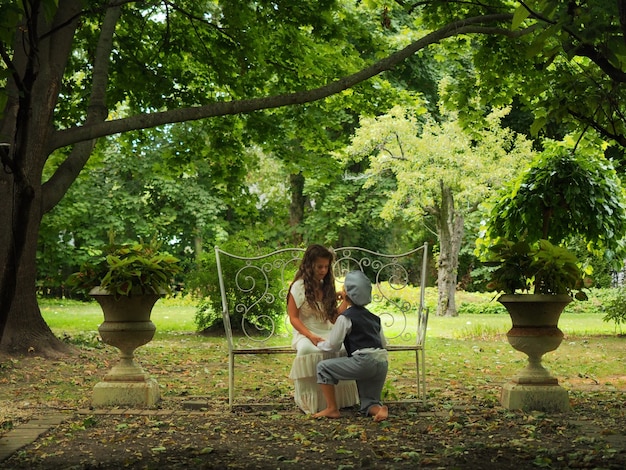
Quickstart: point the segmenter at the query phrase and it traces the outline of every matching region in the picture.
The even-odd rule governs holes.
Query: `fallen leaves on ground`
[[[622,371],[613,377],[568,377],[572,412],[562,414],[510,411],[499,406],[499,392],[504,381],[523,361],[507,364],[503,371],[486,360],[472,368],[453,366],[454,359],[440,350],[429,363],[427,406],[420,403],[390,403],[390,420],[379,423],[359,416],[355,410],[345,410],[339,420],[317,420],[298,412],[292,400],[292,384],[287,377],[292,357],[253,360],[238,366],[237,398],[252,402],[229,413],[226,402],[228,373],[224,362],[225,352],[211,343],[192,343],[186,348],[179,343],[153,342],[153,346],[139,349],[139,358],[161,386],[160,415],[98,413],[99,409],[89,411],[91,391],[118,355],[114,349],[81,349],[80,355],[51,363],[36,357],[2,361],[0,384],[0,417],[5,431],[52,411],[66,411],[68,419],[0,464],[0,468],[17,470],[90,469],[302,469],[314,468],[343,469],[466,468],[496,470],[535,468],[558,469],[626,469],[626,390]],[[397,355],[387,386],[387,400],[415,396],[414,357]],[[207,407],[198,413],[184,410],[183,403],[197,395],[206,396]],[[272,409],[253,406],[265,401],[277,403]],[[268,388],[267,377],[274,377]],[[490,344],[480,343],[486,351]]]
[[[607,393],[573,397],[573,412],[561,414],[528,413],[509,411],[483,402],[467,403],[462,400],[428,408],[415,404],[396,404],[391,407],[390,420],[380,423],[359,416],[356,410],[344,410],[339,420],[315,419],[291,409],[272,411],[229,412],[217,409],[196,413],[155,416],[127,415],[80,415],[72,418],[3,463],[10,469],[103,469],[134,468],[138,469],[181,468],[215,469],[220,468],[266,469],[338,468],[342,469],[465,468],[488,469],[551,468],[585,468],[622,469],[626,467],[625,415],[617,405],[622,396]],[[621,440],[607,441],[607,436],[620,436]]]

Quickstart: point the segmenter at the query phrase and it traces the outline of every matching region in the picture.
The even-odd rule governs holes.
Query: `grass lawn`
[[[454,318],[430,316],[428,325],[426,351],[428,394],[432,397],[443,396],[450,387],[480,394],[489,401],[497,401],[500,386],[526,364],[526,356],[508,345],[505,334],[511,326],[509,316],[505,314],[462,314]],[[165,299],[158,301],[151,316],[158,329],[154,340],[136,351],[136,358],[148,372],[157,378],[166,396],[203,395],[222,401],[227,398],[227,345],[222,336],[207,337],[196,334],[194,320],[195,306],[184,302]],[[559,349],[544,356],[544,365],[564,386],[572,391],[602,389],[626,390],[626,373],[623,368],[626,358],[626,338],[617,335],[613,325],[602,320],[602,313],[570,312],[566,309],[559,322],[565,338]],[[88,402],[91,387],[117,359],[117,350],[98,342],[97,326],[102,322],[102,312],[96,303],[41,301],[42,314],[54,333],[79,347],[85,357],[93,356],[92,363],[88,361],[80,366],[89,372],[77,380],[90,386],[85,389],[64,387],[58,398],[64,400],[63,396],[81,402]],[[238,393],[253,400],[281,397],[289,401],[292,385],[288,377],[292,358],[289,354],[266,357],[241,357],[237,361]],[[410,353],[393,353],[386,393],[388,399],[415,398],[415,357]],[[275,378],[269,386],[264,379],[269,375]]]

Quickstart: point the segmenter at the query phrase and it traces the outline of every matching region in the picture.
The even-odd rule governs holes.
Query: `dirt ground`
[[[593,469],[626,469],[626,422],[623,392],[574,393],[571,413],[553,414],[513,412],[479,399],[466,401],[453,395],[448,403],[438,403],[425,407],[420,403],[391,403],[389,420],[380,423],[358,416],[355,410],[344,410],[341,419],[316,419],[303,415],[288,403],[271,410],[249,407],[230,412],[219,404],[196,411],[187,410],[183,398],[163,400],[160,410],[152,410],[144,414],[106,414],[101,410],[86,410],[68,413],[68,420],[0,464],[4,469],[186,469],[300,469],[317,468],[340,469],[401,469],[405,468],[462,469],[586,468]]]
[[[498,393],[511,370],[481,365],[492,362],[490,345],[482,344],[480,365],[464,368],[451,364],[458,373],[452,378],[440,368],[453,361],[441,352],[431,354],[427,404],[389,401],[390,419],[380,423],[358,416],[356,410],[344,410],[339,420],[315,419],[304,415],[293,405],[293,384],[287,379],[291,357],[274,357],[239,365],[239,378],[247,378],[238,391],[243,399],[274,401],[272,408],[254,403],[228,411],[224,344],[188,342],[183,338],[142,348],[139,357],[162,386],[161,401],[156,409],[128,412],[112,409],[90,409],[91,390],[114,361],[115,351],[105,348],[81,348],[77,355],[53,362],[36,357],[20,359],[0,358],[0,436],[35,417],[61,413],[67,414],[66,420],[0,463],[0,469],[66,470],[95,469],[298,469],[477,469],[496,470],[537,468],[556,469],[626,469],[626,377],[622,368],[616,376],[589,377],[584,374],[570,374],[563,383],[569,391],[572,412],[560,414],[512,411],[499,406]],[[394,358],[392,392],[400,396],[415,388],[410,356],[406,356],[407,366]],[[269,391],[260,389],[270,375],[274,377]],[[561,356],[566,357],[570,349],[565,344]],[[494,344],[494,351],[503,346]]]

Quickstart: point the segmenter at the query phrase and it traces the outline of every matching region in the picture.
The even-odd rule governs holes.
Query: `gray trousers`
[[[333,358],[320,361],[317,365],[317,384],[331,384],[336,385],[339,380],[355,380],[357,385],[358,392],[360,400],[360,412],[367,415],[370,407],[374,405],[382,405],[381,396],[383,387],[386,379],[388,367],[388,362],[384,360],[375,359],[372,354],[358,354],[351,357],[345,357]]]

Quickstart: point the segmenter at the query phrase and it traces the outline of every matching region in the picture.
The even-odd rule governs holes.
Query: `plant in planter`
[[[559,246],[575,237],[584,240],[593,256],[604,256],[620,267],[625,253],[622,241],[626,235],[626,197],[620,181],[609,161],[604,158],[600,148],[581,144],[575,153],[565,147],[566,143],[547,141],[544,150],[527,171],[523,173],[506,188],[504,193],[492,206],[484,228],[485,236],[477,241],[479,251],[483,251],[495,240],[502,238],[513,241],[525,240],[532,244],[541,239],[548,240],[553,244]]]
[[[88,294],[95,288],[113,295],[118,299],[122,296],[145,294],[162,294],[170,292],[172,279],[181,269],[177,258],[166,252],[160,252],[157,244],[153,242],[149,244],[139,243],[109,246],[101,256],[93,261],[83,264],[79,272],[72,274],[67,281],[67,285],[74,290]]]
[[[572,299],[572,294],[582,300],[586,299],[585,293],[580,289],[589,283],[588,278],[583,279],[583,272],[578,266],[576,257],[565,248],[556,246],[544,239],[536,242],[500,240],[490,247],[490,256],[484,264],[495,267],[488,288],[504,293],[497,300],[506,307],[513,325],[507,333],[507,338],[512,347],[528,356],[528,364],[502,388],[501,403],[507,408],[514,409],[550,411],[569,411],[569,398],[567,393],[542,365],[542,358],[545,353],[558,349],[564,335],[558,327],[558,322],[562,312]]]
[[[499,238],[493,245],[489,246],[487,258],[484,263],[487,266],[496,268],[490,273],[491,281],[487,284],[487,289],[507,294],[526,293],[552,295],[567,295],[580,300],[588,300],[587,295],[582,289],[591,287],[593,280],[579,266],[578,260],[575,254],[563,247],[554,245],[545,238],[531,244],[527,240],[512,241]]]
[[[573,298],[587,299],[583,289],[590,286],[591,280],[580,267],[576,256],[560,244],[574,237],[584,239],[593,254],[604,253],[620,259],[621,240],[626,233],[626,204],[621,185],[609,163],[592,147],[581,146],[577,153],[569,151],[562,144],[547,141],[545,150],[533,164],[494,205],[487,223],[486,238],[477,242],[483,253],[487,265],[493,267],[489,289],[505,293],[497,299],[507,308],[512,320],[512,327],[507,334],[510,345],[529,356],[528,366],[503,387],[501,400],[504,407],[529,410],[564,411],[569,409],[568,394],[541,364],[542,355],[559,347],[564,335],[557,325],[562,311]]]
[[[489,256],[484,264],[495,268],[491,273],[491,281],[488,285],[488,289],[505,293],[497,299],[506,307],[512,321],[512,328],[507,334],[507,339],[514,348],[528,355],[529,361],[528,366],[517,375],[513,382],[521,384],[558,385],[557,379],[551,376],[541,364],[541,358],[547,352],[557,349],[563,338],[563,333],[558,327],[558,321],[563,310],[572,299],[587,300],[587,296],[582,289],[591,287],[592,281],[579,266],[576,256],[566,248],[557,246],[543,239],[533,243],[523,240],[513,242],[505,239],[501,239],[489,247]]]
[[[150,378],[134,360],[135,349],[151,341],[157,328],[150,319],[152,308],[159,298],[169,292],[173,276],[180,271],[179,260],[168,253],[160,252],[154,243],[148,244],[136,243],[131,244],[112,246],[98,259],[82,266],[80,271],[71,275],[68,279],[68,285],[79,291],[86,292],[97,300],[104,312],[104,322],[97,328],[104,343],[117,347],[121,352],[121,359],[94,389],[93,406],[110,405],[154,405],[159,399],[159,388],[155,380]]]

